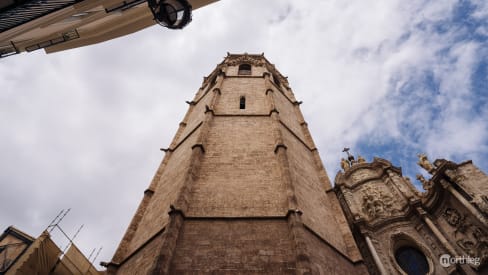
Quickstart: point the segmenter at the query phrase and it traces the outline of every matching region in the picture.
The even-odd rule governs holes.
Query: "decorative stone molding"
[[[378,178],[380,176],[378,172],[372,169],[359,169],[350,174],[350,178],[351,180],[354,184],[357,183],[367,180]]]
[[[468,225],[467,223],[466,225],[466,216],[461,214],[459,211],[453,208],[446,208],[443,212],[442,216],[447,222],[451,226],[456,228],[455,232],[459,232],[463,233],[465,232]]]
[[[277,114],[279,114],[279,112],[276,108],[274,108],[271,110],[270,111],[269,113],[270,117],[273,112]]]
[[[207,105],[205,105],[205,112],[203,113],[206,113],[211,112],[214,116],[214,110]]]
[[[412,247],[417,249],[425,255],[429,268],[428,275],[435,274],[435,268],[434,261],[437,261],[437,258],[425,244],[424,246],[424,242],[405,233],[398,230],[395,230],[391,237],[390,246],[390,251],[389,256],[394,268],[398,273],[403,275],[407,275],[400,266],[399,266],[395,257],[396,250],[403,246],[407,246]],[[430,238],[424,241],[427,241],[427,243],[432,244],[433,242]]]
[[[474,196],[471,202],[473,204],[485,215],[488,215],[488,196],[478,194]]]
[[[285,151],[287,148],[287,146],[285,144],[281,143],[277,144],[276,145],[274,151],[276,153],[278,152],[279,148],[283,148]]]
[[[407,177],[403,177],[401,170],[385,160],[376,158],[370,163],[342,166],[347,168],[336,174],[334,190],[340,199],[341,206],[348,211],[346,216],[357,237],[365,238],[367,234],[375,247],[380,263],[371,257],[364,260],[377,267],[382,265],[388,274],[405,274],[396,261],[395,255],[395,243],[417,248],[427,257],[429,264],[429,274],[453,274],[457,271],[462,270],[469,274],[475,270],[479,272],[488,266],[488,231],[486,220],[488,216],[488,194],[484,193],[483,175],[473,168],[444,160],[436,160],[432,165],[425,155],[421,155],[419,165],[431,174],[431,179],[418,174],[417,179],[421,182],[426,192],[419,192]],[[481,259],[480,265],[469,266],[458,264],[445,268],[438,262],[441,254],[448,254],[452,256],[468,256]],[[362,254],[365,250],[363,244]],[[373,241],[379,241],[379,245]]]
[[[267,64],[266,65],[266,69],[269,71],[273,74],[273,77],[276,77],[281,84],[287,89],[290,90],[287,77],[285,77],[278,71],[276,69],[274,65],[269,63]]]
[[[396,201],[391,195],[386,193],[382,190],[378,189],[374,189],[372,186],[368,185],[361,190],[362,195],[361,202],[362,210],[365,215],[371,220],[382,217],[388,217],[398,210],[394,208]]]
[[[456,209],[450,208],[446,208],[442,215],[447,222],[450,226],[455,227],[455,231],[456,243],[466,254],[472,257],[479,257],[481,265],[485,264],[488,260],[488,235],[486,232],[486,230],[474,224],[467,220],[466,215],[462,215]],[[458,232],[463,233],[458,235],[457,234]]]
[[[250,55],[244,54],[246,55],[233,56],[229,56],[225,62],[228,66],[237,66],[241,64],[249,64],[253,66],[257,66],[260,67],[265,65],[265,61],[263,57],[259,56]]]
[[[467,178],[463,175],[459,174],[456,170],[446,169],[445,172],[446,175],[453,181],[459,184],[461,184]]]
[[[193,145],[192,144],[191,149],[200,148],[203,154],[204,152],[205,154],[205,149],[203,144],[199,143],[197,143]]]
[[[488,260],[488,236],[485,230],[479,227],[472,225],[468,228],[469,234],[467,234],[457,240],[456,243],[466,254],[472,257],[476,257],[480,258],[480,265],[484,265]],[[473,266],[476,268],[477,266]]]

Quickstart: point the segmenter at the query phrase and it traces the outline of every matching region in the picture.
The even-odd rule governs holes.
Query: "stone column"
[[[382,275],[386,275],[388,274],[379,257],[375,248],[374,247],[372,242],[368,235],[365,235],[366,242],[369,249],[372,255],[376,265],[378,269]]]
[[[428,216],[423,216],[423,219],[424,221],[437,238],[448,251],[451,255],[452,256],[456,256],[457,254],[455,250],[450,244],[440,231],[437,228],[430,218],[426,217]]]

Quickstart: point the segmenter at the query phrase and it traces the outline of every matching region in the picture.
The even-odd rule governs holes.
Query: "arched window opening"
[[[217,75],[213,76],[210,82],[210,87],[213,87],[216,83],[217,76],[215,76]]]
[[[413,247],[407,246],[403,246],[396,250],[395,254],[395,258],[398,264],[405,273],[410,274],[428,274],[429,270],[429,265],[426,256],[422,252],[417,249]]]
[[[242,64],[239,66],[238,73],[240,75],[251,75],[251,65],[249,64]]]
[[[240,99],[240,103],[239,105],[240,109],[245,109],[246,107],[246,100],[244,96],[241,96]]]
[[[280,87],[280,82],[277,76],[275,75],[273,75],[273,79],[275,84],[279,87]]]

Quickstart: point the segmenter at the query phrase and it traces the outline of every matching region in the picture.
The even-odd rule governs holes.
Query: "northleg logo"
[[[441,255],[439,260],[441,265],[442,266],[447,268],[448,267],[452,265],[459,264],[468,264],[476,266],[480,266],[480,258],[478,257],[473,257],[462,255],[464,256],[458,256],[452,257],[452,256],[448,254],[444,254],[442,255]]]

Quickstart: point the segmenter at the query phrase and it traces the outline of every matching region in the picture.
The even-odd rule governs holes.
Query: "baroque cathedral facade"
[[[419,155],[419,164],[432,175],[428,180],[417,174],[417,179],[422,182],[424,192],[418,191],[407,177],[403,177],[400,169],[384,159],[376,158],[370,163],[363,161],[355,161],[352,157],[347,161],[343,160],[343,171],[336,175],[334,189],[370,274],[487,274],[488,246],[487,224],[488,206],[488,177],[470,161],[458,164],[441,158],[431,164],[425,155]]]
[[[350,156],[341,163],[343,170],[336,175],[334,185],[330,181],[300,110],[301,102],[297,101],[286,79],[263,55],[243,54],[229,54],[207,77],[189,105],[189,109],[169,147],[162,149],[166,154],[151,183],[143,193],[141,202],[111,261],[105,264],[108,274],[480,274],[487,273],[488,245],[486,217],[488,213],[488,177],[469,161],[457,164],[447,160],[436,160],[432,165],[424,154],[418,163],[430,173],[431,178],[418,177],[426,191],[419,192],[400,169],[384,159],[376,158],[371,162]]]

